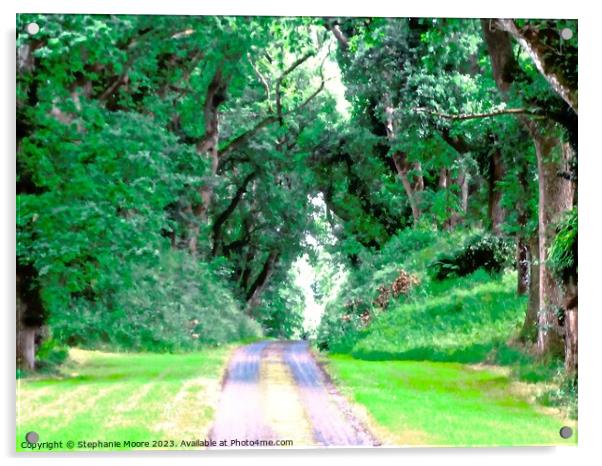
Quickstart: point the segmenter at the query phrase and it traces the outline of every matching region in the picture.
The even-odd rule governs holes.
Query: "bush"
[[[408,254],[425,248],[433,244],[437,238],[437,234],[434,230],[425,228],[419,229],[408,228],[400,231],[388,241],[382,250],[381,257],[383,262],[390,262],[403,263],[407,258]]]
[[[407,295],[413,287],[419,284],[419,279],[414,275],[407,273],[405,270],[401,269],[396,279],[390,284],[382,285],[378,288],[379,294],[374,302],[375,305],[383,309],[387,307],[392,298],[397,298],[401,295]]]
[[[366,316],[371,317],[371,312],[361,303],[351,302],[342,308],[336,304],[328,305],[318,328],[316,341],[319,349],[333,353],[348,353],[362,337],[367,321]]]
[[[137,265],[130,270],[114,271],[121,276],[122,285],[111,294],[94,301],[79,299],[73,300],[72,305],[54,313],[50,323],[56,338],[63,343],[88,347],[104,347],[129,350],[166,351],[190,350],[206,345],[218,345],[228,342],[262,335],[260,326],[245,315],[220,276],[219,266],[200,262],[183,251],[166,251],[153,267]]]
[[[461,247],[450,253],[442,254],[428,266],[428,271],[435,280],[442,280],[454,276],[460,277],[469,275],[481,267],[489,273],[499,273],[513,262],[513,250],[512,243],[507,239],[487,234],[478,234],[469,238]]]

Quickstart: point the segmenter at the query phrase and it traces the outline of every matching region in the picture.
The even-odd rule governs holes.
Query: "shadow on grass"
[[[59,385],[66,387],[90,384],[141,383],[146,383],[160,380],[164,382],[176,382],[196,378],[208,371],[218,371],[222,364],[221,359],[208,354],[201,355],[192,353],[185,355],[116,353],[112,356],[99,355],[90,360],[80,363],[70,359],[57,372],[49,373],[39,372],[23,379],[31,386],[42,385],[46,386]]]
[[[490,344],[473,344],[468,346],[455,348],[442,348],[423,346],[400,352],[393,352],[373,350],[374,351],[366,350],[352,351],[350,355],[357,359],[373,361],[403,360],[422,361],[445,362],[472,363],[483,362],[494,346]]]
[[[373,361],[415,361],[448,362],[467,364],[474,364],[483,363],[509,367],[517,379],[526,382],[536,382],[549,381],[553,379],[562,365],[562,359],[553,359],[542,361],[527,353],[524,349],[501,342],[491,342],[487,343],[477,343],[465,346],[451,347],[422,346],[403,351],[395,352],[363,349],[339,353],[349,355],[358,360]]]

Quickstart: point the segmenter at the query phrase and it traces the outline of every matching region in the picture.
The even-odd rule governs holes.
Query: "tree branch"
[[[494,117],[504,115],[530,115],[530,116],[543,118],[545,116],[541,111],[522,108],[515,108],[495,110],[483,113],[467,114],[447,114],[439,112],[422,107],[412,109],[417,113],[424,113],[446,119],[451,120],[459,120],[480,119]]]
[[[219,155],[220,159],[227,156],[238,147],[240,146],[249,140],[263,128],[279,120],[281,116],[283,118],[286,116],[296,113],[304,108],[324,89],[326,80],[322,79],[320,86],[302,103],[293,109],[283,113],[279,116],[275,115],[269,115],[259,122],[252,128],[238,136],[229,142],[220,150]]]
[[[327,30],[331,32],[337,41],[341,50],[345,53],[349,47],[349,43],[348,39],[345,35],[340,28],[339,24],[335,22],[332,24],[327,21],[323,24]]]
[[[470,151],[474,149],[462,136],[452,136],[451,132],[448,128],[439,129],[438,132],[444,141],[455,150],[459,153],[463,154]]]
[[[274,249],[269,252],[268,256],[263,265],[261,270],[254,280],[246,294],[246,298],[248,310],[250,312],[258,300],[259,295],[263,289],[271,274],[273,267],[279,259],[280,253],[279,251]]]
[[[495,23],[500,29],[507,32],[520,44],[523,49],[530,57],[538,70],[547,81],[555,92],[577,113],[578,109],[578,96],[577,89],[573,89],[569,83],[565,74],[551,63],[549,47],[540,39],[540,34],[527,31],[518,28],[513,19],[498,19]]]
[[[220,151],[219,154],[220,159],[227,156],[238,147],[245,143],[249,140],[257,133],[262,129],[267,126],[277,121],[278,121],[278,117],[274,115],[271,115],[266,117],[262,120],[258,122],[255,126],[236,137],[225,145]]]
[[[127,53],[131,53],[122,67],[123,68],[123,72],[113,80],[111,84],[102,92],[98,98],[98,100],[103,101],[107,100],[117,89],[127,82],[128,74],[131,67],[136,60],[144,52],[140,50],[140,39],[146,38],[151,32],[157,32],[153,27],[140,32],[138,35],[131,37],[125,46],[125,50]]]
[[[270,87],[266,79],[260,71],[258,67],[254,64],[251,58],[250,54],[247,54],[248,59],[253,69],[257,75],[265,89],[268,103],[268,108],[271,113],[272,111],[271,92]]]
[[[247,175],[237,190],[234,196],[227,207],[222,213],[218,215],[214,222],[212,227],[213,233],[213,239],[214,243],[212,252],[213,256],[216,256],[219,250],[221,239],[221,235],[222,227],[230,216],[235,210],[246,191],[248,185],[252,179],[256,176],[256,172],[252,172]]]
[[[281,100],[280,86],[285,78],[287,76],[298,67],[314,55],[314,52],[309,52],[297,60],[290,66],[286,69],[276,81],[275,91],[276,95],[276,108],[278,116],[278,120],[281,125],[283,124],[283,120]]]

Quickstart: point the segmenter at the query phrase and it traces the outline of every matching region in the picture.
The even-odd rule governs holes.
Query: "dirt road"
[[[227,447],[282,447],[275,441],[292,440],[292,447],[323,446],[369,446],[380,444],[353,413],[351,407],[339,393],[312,355],[306,342],[259,342],[238,349],[230,360],[210,437],[218,443],[223,441]]]

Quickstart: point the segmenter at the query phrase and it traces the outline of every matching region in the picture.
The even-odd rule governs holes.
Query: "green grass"
[[[550,414],[543,413],[542,409],[530,403],[523,394],[517,393],[508,377],[495,371],[479,370],[459,363],[420,361],[367,361],[355,359],[348,355],[333,355],[329,357],[329,370],[343,388],[344,392],[358,403],[364,405],[376,423],[387,431],[384,441],[399,445],[468,446],[571,445],[576,445],[576,433],[571,439],[563,440],[559,435],[559,429],[568,423],[575,429],[575,423]]]
[[[49,377],[25,378],[17,380],[17,451],[23,451],[22,442],[27,432],[34,431],[40,435],[40,442],[63,441],[63,446],[68,441],[137,441],[197,439],[206,435],[220,388],[220,380],[231,346],[185,354],[109,353],[71,349],[71,359],[62,367],[60,376]],[[79,448],[74,450],[86,450],[91,448]]]

